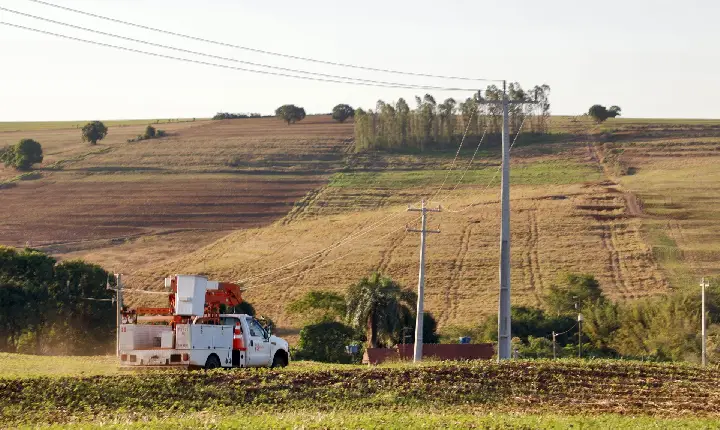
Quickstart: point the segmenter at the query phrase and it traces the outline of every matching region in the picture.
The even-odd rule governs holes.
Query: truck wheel
[[[204,368],[207,370],[213,369],[221,367],[221,363],[219,359],[216,355],[213,355],[209,356],[205,364]]]
[[[271,367],[274,368],[286,367],[288,363],[287,362],[285,358],[280,354],[276,354],[273,359],[273,361]]]

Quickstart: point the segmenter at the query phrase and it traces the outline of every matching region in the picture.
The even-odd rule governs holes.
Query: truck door
[[[246,323],[247,321],[249,345],[246,345],[248,357],[248,365],[254,367],[268,366],[270,363],[270,354],[271,350],[269,341],[269,337],[266,332],[255,318],[251,317],[246,317]]]

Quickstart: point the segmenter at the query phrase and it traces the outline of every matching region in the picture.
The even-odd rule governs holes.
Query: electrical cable
[[[351,68],[376,72],[388,73],[422,77],[459,80],[472,81],[501,82],[504,80],[439,75],[435,75],[423,73],[399,71],[397,70],[377,68],[316,59],[269,51],[226,43],[170,31],[133,23],[84,11],[39,0],[29,0],[27,1],[91,17],[155,32],[196,41],[268,55],[334,66]]]
[[[442,190],[450,174],[453,170],[462,148],[473,118],[479,107],[480,106],[476,103],[464,132],[463,136],[459,145],[458,149],[452,162],[450,168],[447,172],[443,181],[439,188],[427,202],[431,202]]]
[[[319,265],[307,269],[285,277],[277,279],[261,284],[254,285],[245,289],[256,288],[266,286],[275,283],[283,281],[295,277],[313,270],[327,266],[343,258],[348,257],[346,256],[353,252],[351,251],[336,258]],[[371,242],[373,244],[388,237],[393,234],[397,232],[406,228],[406,226],[402,226],[402,227],[395,229]],[[415,222],[421,219],[421,217],[417,217],[413,222]]]
[[[257,67],[261,67],[288,72],[312,75],[328,78],[348,80],[375,84],[388,85],[411,89],[434,90],[440,89],[440,87],[432,86],[408,84],[359,78],[321,73],[269,65],[209,54],[202,52],[189,50],[173,46],[160,44],[144,40],[132,38],[120,35],[92,29],[46,18],[2,7],[0,7],[0,10],[26,17],[88,32],[132,42],[161,48],[220,60],[245,64]]]
[[[470,208],[475,206],[481,202],[479,200],[478,202],[469,204],[464,208],[457,211],[445,208],[445,212],[456,213],[462,213]],[[521,132],[525,122],[525,117],[521,123],[521,124],[513,141],[510,146],[509,151],[511,151],[515,144]],[[488,189],[493,183],[497,177],[502,167],[502,164],[500,164],[497,169],[494,175],[490,181],[483,190],[484,191]]]
[[[391,220],[407,213],[408,212],[404,211],[389,215],[374,223],[369,227],[358,232],[349,235],[338,242],[318,251],[296,260],[290,262],[284,265],[266,272],[251,276],[237,281],[237,282],[242,283],[265,277],[277,272],[297,265],[312,258],[328,251],[330,251],[359,238],[387,223]]]
[[[412,89],[415,87],[403,85],[375,84],[363,82],[349,81],[344,81],[331,79],[317,78],[309,76],[300,76],[283,73],[264,70],[256,70],[185,58],[156,53],[85,39],[75,37],[1,21],[1,25],[22,29],[34,32],[89,44],[105,47],[162,58],[221,68],[246,72],[300,79],[323,82],[389,88]],[[427,89],[439,91],[476,91],[475,89],[461,88],[437,87],[420,87],[415,89]]]

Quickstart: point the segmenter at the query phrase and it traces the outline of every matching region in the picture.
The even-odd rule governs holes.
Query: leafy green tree
[[[98,266],[78,261],[66,261],[56,265],[53,258],[37,250],[29,249],[18,251],[12,248],[0,247],[0,349],[7,351],[21,350],[36,353],[95,354],[104,353],[112,342],[115,320],[110,301],[100,301],[92,299],[109,299],[112,295],[105,287],[109,274]]]
[[[305,118],[306,114],[304,108],[296,106],[292,104],[287,104],[289,105],[284,105],[276,109],[275,113],[276,117],[280,118],[287,122],[288,125],[295,122],[300,121]]]
[[[423,344],[435,344],[440,343],[440,338],[437,332],[437,322],[431,313],[425,312],[423,315]],[[415,312],[407,314],[407,318],[404,322],[404,326],[396,339],[394,339],[394,343],[414,343],[415,335]]]
[[[546,298],[546,302],[552,311],[558,314],[563,314],[575,312],[588,303],[594,303],[603,297],[599,283],[592,275],[584,274],[567,273],[559,279],[559,282],[550,286]]]
[[[0,151],[0,160],[3,161],[6,166],[11,166],[19,170],[29,170],[33,164],[40,163],[43,161],[43,154],[41,144],[32,139],[21,139],[16,145],[7,147]]]
[[[600,123],[605,121],[609,118],[614,118],[621,115],[621,107],[613,105],[609,110],[604,106],[597,104],[590,107],[588,111],[588,114],[595,122]]]
[[[301,329],[298,345],[298,358],[323,362],[342,363],[348,363],[352,362],[352,357],[346,353],[345,347],[353,343],[357,340],[357,332],[351,327],[336,321],[326,321],[315,324],[307,325]]]
[[[102,122],[98,121],[94,121],[86,124],[82,129],[82,142],[90,142],[90,144],[95,145],[99,141],[105,138],[108,132],[107,128]]]
[[[145,139],[151,139],[155,137],[156,135],[156,130],[152,125],[148,125],[146,128],[144,136]]]
[[[621,327],[620,314],[620,307],[616,304],[606,299],[602,298],[591,303],[586,303],[582,308],[582,314],[584,318],[583,329],[584,334],[595,349],[606,355],[616,355],[616,351],[612,347],[617,330]]]
[[[332,118],[337,121],[341,123],[345,122],[349,118],[353,117],[356,111],[350,106],[346,104],[337,104],[333,109],[332,114]]]
[[[319,323],[339,320],[344,318],[346,311],[345,298],[341,295],[336,293],[323,291],[310,291],[300,298],[290,303],[287,308],[287,312],[300,316],[307,323]]]
[[[347,318],[352,326],[359,329],[366,327],[370,334],[369,339],[370,346],[375,348],[383,344],[387,344],[398,338],[398,334],[405,324],[403,324],[412,313],[410,309],[415,306],[417,299],[416,293],[402,289],[398,283],[387,277],[383,277],[379,273],[375,273],[370,276],[362,279],[348,289],[346,296]]]
[[[570,329],[575,325],[575,317],[564,315],[548,315],[541,309],[531,307],[517,306],[511,308],[511,334],[523,342],[527,343],[531,337],[546,337],[551,336],[552,332],[560,333],[565,332]],[[498,323],[497,314],[487,317],[481,326],[482,338],[486,340],[497,341]],[[563,344],[569,340],[568,336],[564,336],[558,339],[558,343]]]

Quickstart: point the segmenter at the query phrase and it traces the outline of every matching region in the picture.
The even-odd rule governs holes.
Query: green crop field
[[[450,172],[446,170],[394,171],[350,173],[339,173],[333,176],[329,185],[333,187],[368,188],[372,187],[383,188],[404,188],[440,186],[447,176],[447,183],[455,185],[461,178],[464,185],[486,185],[494,179],[499,180],[498,167],[487,167],[480,169],[476,168],[465,171],[461,169]],[[602,174],[597,166],[569,161],[539,161],[519,165],[512,169],[511,180],[513,184],[522,185],[568,184],[589,181],[596,181],[600,179]]]
[[[709,428],[720,416],[720,378],[716,371],[681,365],[666,365],[632,362],[558,360],[519,361],[503,363],[487,362],[400,364],[375,367],[327,365],[300,362],[282,370],[247,369],[187,372],[168,371],[121,374],[104,373],[109,359],[67,358],[60,362],[66,373],[50,375],[31,368],[26,375],[3,372],[0,381],[0,426],[53,424],[74,427],[89,427],[101,424],[138,428],[202,427],[231,428],[245,424],[262,428],[438,428],[534,428],[538,426],[554,428],[577,426],[584,428]],[[39,361],[52,368],[56,357],[35,357]],[[0,362],[7,363],[10,357],[2,356]],[[68,367],[70,361],[77,361],[75,368]]]

